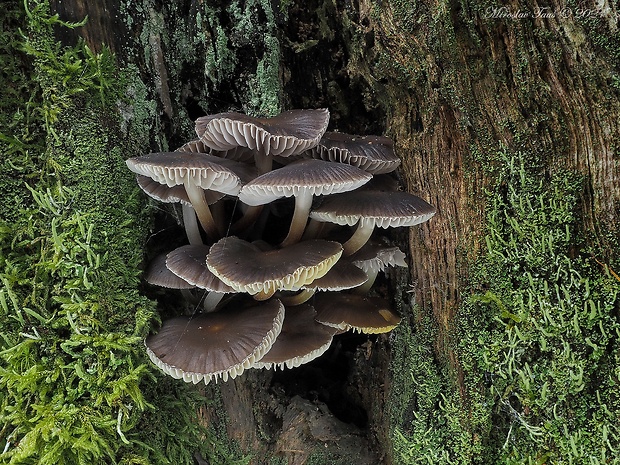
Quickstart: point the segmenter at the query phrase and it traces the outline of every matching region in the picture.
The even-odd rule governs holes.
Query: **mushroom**
[[[207,384],[211,381],[221,379],[225,381],[240,375],[244,370],[251,367],[267,353],[280,333],[286,308],[277,300],[272,300],[262,305],[243,308],[225,308],[217,312],[206,313],[190,317],[178,317],[165,321],[158,333],[148,337],[145,342],[148,354],[152,362],[167,374],[175,378],[196,384],[203,380]]]
[[[348,257],[353,265],[358,267],[365,272],[368,278],[367,281],[355,289],[356,293],[364,294],[368,292],[374,283],[379,271],[384,271],[387,266],[394,266],[407,267],[405,260],[405,254],[397,247],[392,247],[382,246],[374,243],[368,242],[358,251],[354,254]]]
[[[349,165],[318,160],[300,160],[284,167],[262,175],[243,186],[239,194],[240,201],[253,206],[265,204],[282,197],[295,197],[295,208],[288,235],[280,245],[285,246],[298,242],[304,231],[314,196],[333,194],[350,191],[358,188],[370,180],[373,176],[358,168]]]
[[[221,239],[212,246],[206,260],[209,271],[238,292],[246,292],[261,300],[269,298],[278,290],[297,290],[326,274],[342,255],[342,246],[336,242],[316,240],[302,242],[280,249],[264,251],[257,246],[233,236],[229,236]]]
[[[176,249],[166,255],[165,265],[170,271],[195,287],[209,291],[203,303],[205,311],[214,311],[224,295],[227,293],[235,293],[234,289],[225,284],[210,271],[206,264],[206,257],[209,251],[209,246],[201,245],[193,245],[189,244]]]
[[[393,171],[400,165],[401,161],[394,153],[393,142],[390,138],[382,136],[361,136],[335,132],[326,132],[317,146],[310,150],[309,154],[314,158],[349,164],[373,174],[381,174]]]
[[[214,238],[221,235],[214,221],[204,196],[204,190],[209,189],[232,195],[237,195],[241,187],[241,180],[237,174],[230,169],[223,166],[221,159],[205,154],[200,154],[185,152],[160,152],[126,160],[127,165],[131,171],[151,178],[159,183],[169,186],[183,185],[202,226],[210,237]],[[228,161],[229,165],[234,162]]]
[[[271,170],[273,156],[278,155],[284,157],[300,153],[317,145],[327,128],[329,120],[329,111],[325,109],[289,110],[271,118],[258,118],[235,112],[229,112],[201,117],[196,120],[196,133],[205,145],[215,150],[229,150],[239,146],[250,148],[256,152],[255,163],[259,170],[259,174],[263,174]]]
[[[263,358],[254,364],[254,368],[278,369],[293,368],[309,362],[322,355],[329,347],[337,330],[315,321],[316,312],[311,305],[300,305],[298,306],[286,307],[286,314],[281,332],[273,345]]]
[[[315,296],[313,303],[317,312],[316,320],[321,323],[345,331],[349,330],[369,334],[375,334],[389,332],[397,326],[401,319],[390,307],[388,302],[383,299],[375,297],[366,297],[355,294],[329,293],[322,293]]]
[[[405,192],[373,191],[359,191],[335,195],[325,198],[321,205],[310,212],[310,217],[316,220],[351,226],[358,224],[354,234],[344,245],[344,255],[348,256],[354,253],[364,245],[370,237],[375,227],[387,228],[391,227],[412,226],[429,220],[436,212],[435,208],[422,199],[412,194]]]

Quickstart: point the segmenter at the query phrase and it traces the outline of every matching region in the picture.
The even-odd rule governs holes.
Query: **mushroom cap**
[[[185,188],[181,185],[170,187],[160,183],[147,176],[136,174],[136,180],[139,187],[148,195],[156,200],[165,203],[183,203],[191,206],[191,202],[189,199]],[[205,201],[210,205],[216,202],[225,196],[223,193],[211,190],[204,190]]]
[[[166,267],[173,273],[194,286],[199,288],[221,293],[232,293],[236,291],[225,284],[210,271],[206,264],[206,258],[210,247],[205,245],[184,245],[167,254],[165,261]]]
[[[193,289],[195,286],[189,283],[182,278],[175,274],[166,267],[166,254],[161,254],[154,258],[150,263],[144,275],[144,279],[150,284],[171,289]]]
[[[309,362],[323,354],[330,346],[337,329],[319,323],[315,320],[316,312],[312,306],[307,304],[303,304],[286,308],[286,314],[281,332],[273,345],[263,358],[254,364],[254,368],[276,369],[293,368]]]
[[[146,176],[161,184],[171,187],[188,183],[204,189],[209,189],[231,195],[237,195],[241,187],[242,182],[247,181],[252,178],[248,166],[231,160],[222,159],[208,154],[185,152],[159,152],[126,160],[128,168],[134,173]]]
[[[348,165],[320,160],[304,159],[264,174],[243,186],[239,194],[239,199],[248,205],[261,205],[272,202],[278,198],[296,196],[305,191],[313,195],[321,195],[334,194],[353,190],[363,185],[371,179],[372,175],[358,168]]]
[[[243,308],[225,308],[216,312],[202,314],[191,317],[179,317],[165,321],[160,331],[145,340],[148,355],[153,363],[172,377],[196,384],[202,380],[207,384],[212,380],[234,378],[255,364],[270,348],[280,333],[285,311],[280,301],[275,299],[261,305]]]
[[[340,259],[323,277],[319,278],[304,286],[303,289],[322,291],[338,291],[357,287],[365,283],[369,279],[365,271],[348,260]]]
[[[326,274],[329,270],[338,260],[342,253],[342,246],[336,242],[320,240],[311,240],[298,243],[279,249],[264,251],[255,245],[233,236],[229,236],[221,239],[212,246],[206,260],[209,270],[225,283],[237,291],[252,294],[264,293],[268,295],[278,290],[297,290]]]
[[[312,149],[309,153],[312,157],[330,161],[350,164],[373,174],[382,174],[396,170],[402,161],[394,154],[393,142],[390,138],[382,136],[363,136],[334,132],[326,132],[317,146]]]
[[[408,266],[405,260],[406,256],[398,247],[389,247],[370,242],[364,245],[360,250],[348,258],[353,265],[368,273],[372,271],[382,271],[389,266],[395,266],[406,267]]]
[[[390,307],[388,302],[381,298],[339,293],[322,293],[315,296],[313,303],[317,312],[316,320],[321,323],[342,330],[352,330],[368,334],[373,334],[389,332],[398,325],[401,319]]]
[[[246,147],[266,155],[288,156],[302,152],[316,146],[327,128],[329,120],[329,111],[325,109],[305,109],[286,111],[274,117],[268,118],[258,118],[235,112],[229,112],[201,117],[196,120],[196,133],[205,145],[215,150],[229,150],[239,146]]]
[[[373,191],[357,191],[325,197],[321,205],[311,211],[310,217],[318,221],[331,222],[336,224],[353,226],[358,223],[362,226],[373,226],[383,228],[407,226],[412,226],[429,220],[436,212],[435,208],[422,199],[412,194],[405,192]]]

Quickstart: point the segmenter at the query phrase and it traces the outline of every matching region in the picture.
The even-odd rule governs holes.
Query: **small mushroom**
[[[315,321],[316,312],[311,305],[300,305],[298,306],[286,307],[286,314],[281,332],[273,345],[263,358],[254,364],[255,368],[277,369],[294,368],[311,361],[322,355],[329,347],[337,330]]]
[[[267,299],[279,290],[297,290],[326,274],[342,255],[342,246],[336,242],[320,240],[305,241],[280,249],[264,251],[257,246],[230,235],[220,240],[212,246],[206,260],[209,270],[221,280],[238,292],[244,292],[253,295],[258,299]]]
[[[356,293],[364,294],[368,292],[374,283],[379,272],[390,266],[408,267],[405,258],[405,254],[397,247],[390,247],[384,246],[370,242],[368,242],[358,251],[354,254],[348,257],[353,265],[358,267],[365,272],[368,277],[367,281],[355,289]]]
[[[387,301],[376,297],[366,297],[355,294],[329,293],[322,293],[315,296],[313,303],[317,312],[316,320],[321,323],[345,331],[349,330],[369,334],[375,334],[389,332],[397,326],[401,319],[390,307]]]
[[[196,384],[203,380],[206,385],[213,380],[235,378],[251,367],[267,353],[280,333],[286,308],[277,300],[272,300],[262,305],[243,308],[225,308],[219,311],[190,317],[179,317],[165,321],[158,333],[148,337],[145,342],[148,354],[152,362],[167,374],[175,378]]]
[[[364,245],[370,237],[375,227],[387,228],[417,225],[430,219],[436,212],[435,208],[422,199],[412,194],[405,192],[373,191],[356,191],[326,197],[320,206],[310,211],[310,217],[316,220],[351,226],[358,224],[354,234],[344,245],[344,255],[348,256],[354,253]]]
[[[300,153],[317,145],[327,128],[329,120],[329,113],[327,109],[305,109],[287,111],[271,118],[258,118],[235,112],[229,112],[201,117],[196,120],[196,133],[205,145],[215,150],[229,150],[239,146],[250,148],[256,152],[255,161],[261,175],[271,170],[273,156],[278,155],[284,157]]]
[[[221,235],[212,216],[203,191],[208,189],[231,195],[237,195],[242,185],[242,180],[240,175],[245,178],[251,176],[248,172],[248,167],[230,160],[220,159],[211,155],[186,152],[160,152],[126,160],[128,168],[134,173],[146,176],[161,184],[171,187],[179,185],[183,185],[202,226],[210,237],[216,238]]]
[[[295,208],[288,235],[282,243],[282,247],[298,242],[302,236],[306,225],[314,196],[333,194],[350,191],[358,188],[370,180],[373,176],[358,168],[349,165],[318,160],[300,160],[284,167],[262,175],[243,186],[239,194],[239,200],[249,205],[262,205],[282,197],[295,197]]]

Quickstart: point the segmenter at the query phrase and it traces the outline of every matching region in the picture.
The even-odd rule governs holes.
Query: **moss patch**
[[[134,68],[118,69],[113,56],[106,50],[94,55],[82,42],[71,48],[62,47],[53,39],[52,28],[56,25],[71,27],[50,14],[46,1],[30,2],[26,12],[20,2],[10,2],[3,20],[0,48],[3,87],[10,90],[1,97],[0,144],[3,154],[1,192],[4,198],[0,223],[0,457],[3,464],[35,464],[115,463],[124,464],[190,464],[196,451],[219,463],[230,463],[228,451],[217,447],[218,440],[191,420],[204,400],[179,382],[160,377],[148,364],[141,341],[157,318],[154,304],[139,292],[143,246],[151,230],[151,213],[123,161],[142,152],[154,127],[153,107]]]

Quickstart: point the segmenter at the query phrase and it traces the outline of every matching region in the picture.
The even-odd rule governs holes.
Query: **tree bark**
[[[394,232],[391,240],[407,242],[411,276],[390,274],[387,292],[414,333],[428,316],[440,328],[433,345],[436,363],[448,372],[466,406],[469,387],[464,384],[463,364],[453,346],[460,336],[454,325],[470,265],[482,251],[485,228],[485,188],[493,183],[498,161],[493,155],[501,149],[529,154],[529,160],[550,176],[561,171],[581,172],[586,183],[581,198],[583,236],[602,250],[601,263],[617,261],[620,208],[619,144],[620,124],[620,47],[617,42],[618,8],[612,3],[584,2],[579,8],[552,0],[542,6],[533,0],[504,8],[487,1],[343,1],[318,0],[294,4],[262,1],[234,2],[186,1],[182,2],[53,0],[52,4],[63,19],[76,21],[89,14],[89,23],[76,30],[95,51],[106,42],[125,64],[138,66],[160,110],[161,133],[153,135],[151,151],[177,146],[192,137],[192,120],[199,116],[231,109],[266,115],[290,108],[329,107],[331,114],[330,129],[359,134],[385,134],[394,139],[402,164],[399,177],[405,189],[424,198],[439,209],[432,221],[404,233]],[[205,407],[200,416],[206,424],[225,422],[228,437],[255,455],[252,463],[269,463],[270,457],[280,457],[292,464],[304,464],[319,453],[339,463],[398,463],[392,452],[389,407],[394,345],[404,340],[383,336],[371,339],[355,338],[341,341],[322,364],[315,364],[296,375],[255,372],[217,387],[207,386],[207,396],[221,396],[224,414]],[[407,301],[410,289],[420,310],[413,313]],[[314,385],[312,377],[340,385],[336,387]],[[339,401],[349,410],[334,414]],[[63,29],[63,39],[70,43],[74,39]],[[343,366],[345,377],[331,374]]]

